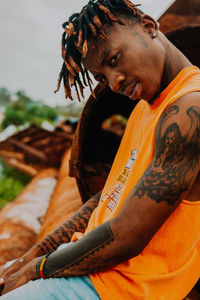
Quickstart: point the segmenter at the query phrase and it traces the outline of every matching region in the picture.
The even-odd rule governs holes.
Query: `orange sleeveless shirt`
[[[102,300],[126,300],[130,299],[165,300],[180,300],[184,298],[192,288],[200,275],[200,201],[190,202],[184,199],[179,206],[160,228],[140,255],[122,263],[105,272],[99,272],[89,276]],[[155,130],[158,122],[164,110],[172,103],[185,94],[195,91],[200,91],[200,70],[193,65],[182,70],[156,100],[152,107],[145,101],[141,100],[137,105],[129,118],[125,132],[123,136],[122,141],[106,183],[98,206],[93,213],[89,222],[86,232],[87,233],[96,227],[114,217],[120,210],[123,203],[130,192],[151,162],[154,156]]]

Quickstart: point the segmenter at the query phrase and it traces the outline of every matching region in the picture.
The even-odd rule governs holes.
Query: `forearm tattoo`
[[[70,241],[73,234],[76,231],[84,233],[92,213],[97,206],[101,193],[100,193],[95,196],[86,202],[74,216],[67,220],[64,224],[60,225],[57,229],[48,235],[35,246],[35,247],[39,248],[40,252],[41,255],[45,254],[53,250],[56,250],[59,245],[63,243],[67,243]]]
[[[98,227],[76,242],[70,244],[66,247],[58,250],[50,255],[47,260],[44,267],[44,273],[46,277],[54,277],[71,276],[85,274],[96,271],[103,268],[107,268],[113,264],[113,259],[111,254],[110,259],[106,258],[106,249],[104,253],[100,252],[108,245],[115,240],[110,226],[110,222],[106,222]],[[43,257],[37,264],[37,269],[39,269],[39,266]]]
[[[193,106],[184,111],[177,105],[172,105],[163,114],[160,119],[156,129],[155,141],[156,147],[154,158],[152,162],[134,188],[131,197],[137,196],[138,198],[147,197],[158,203],[163,201],[170,205],[174,205],[180,198],[182,193],[190,189],[192,182],[199,172],[200,160],[200,107]],[[150,232],[149,237],[142,242],[142,248],[136,238],[134,240],[139,246],[133,245],[132,239],[126,241],[122,239],[121,231],[124,231],[123,222],[116,224],[112,219],[96,228],[76,242],[63,249],[59,249],[48,257],[44,267],[44,274],[48,277],[63,277],[74,276],[93,273],[106,270],[136,255],[147,243],[152,236],[152,232]],[[58,235],[69,242],[72,232],[76,231],[85,230],[88,217],[84,216],[92,213],[84,210],[83,217],[78,215],[78,219],[74,218],[65,226],[61,228]],[[60,243],[59,237],[54,243],[51,235],[50,243],[54,244]],[[183,125],[180,115],[187,122],[187,126]],[[121,216],[117,221],[124,219]],[[39,266],[41,258],[38,263]],[[66,234],[63,233],[63,229]]]
[[[155,144],[156,142],[156,153],[155,158],[146,171],[136,186],[134,195],[136,195],[140,198],[146,195],[157,202],[166,201],[169,205],[173,205],[179,199],[181,194],[190,188],[194,174],[198,174],[199,170],[200,154],[200,108],[196,106],[191,107],[187,109],[186,114],[189,118],[190,122],[189,126],[187,125],[188,130],[186,134],[182,135],[181,130],[178,123],[174,122],[167,126],[166,123],[171,117],[179,113],[179,107],[175,105],[170,107],[166,111],[162,116],[157,126]],[[185,118],[187,123],[187,118]]]

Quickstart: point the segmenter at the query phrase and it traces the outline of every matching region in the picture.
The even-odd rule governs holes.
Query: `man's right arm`
[[[84,233],[86,229],[92,213],[97,206],[101,195],[101,192],[100,192],[87,201],[72,217],[67,220],[54,231],[49,234],[38,243],[32,247],[29,251],[20,258],[15,261],[11,266],[6,269],[4,266],[0,267],[0,278],[2,277],[6,280],[9,276],[17,271],[28,263],[35,258],[43,255],[51,251],[56,250],[59,245],[70,242],[72,236],[74,232],[80,232]],[[1,286],[1,281],[0,284]]]
[[[101,192],[100,192],[87,201],[75,214],[61,225],[54,231],[49,234],[37,244],[33,247],[35,252],[37,253],[37,256],[41,256],[51,251],[56,250],[59,245],[70,242],[72,236],[74,232],[79,232],[84,233],[87,227],[90,218],[92,213],[97,206],[100,198]]]

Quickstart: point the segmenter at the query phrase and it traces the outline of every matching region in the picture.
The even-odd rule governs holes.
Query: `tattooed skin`
[[[135,31],[134,33],[135,37],[136,35],[140,41],[141,41],[145,48],[148,48],[148,44],[145,40],[139,33]]]
[[[197,106],[192,106],[187,108],[183,105],[172,105],[163,114],[160,119],[156,129],[155,141],[156,147],[154,158],[152,162],[146,170],[140,180],[129,194],[117,215],[109,221],[99,226],[90,232],[78,241],[69,245],[69,246],[53,253],[48,258],[44,267],[44,274],[49,277],[64,277],[88,274],[100,271],[104,271],[139,254],[145,247],[159,228],[176,208],[183,194],[190,189],[200,169],[200,108]],[[38,270],[42,259],[42,257],[37,266]]]
[[[149,197],[157,202],[166,201],[169,205],[173,205],[179,198],[181,194],[189,189],[190,185],[189,177],[190,179],[190,173],[194,172],[199,167],[200,153],[200,108],[196,106],[188,108],[186,113],[190,121],[190,125],[188,131],[185,135],[182,135],[178,123],[175,122],[171,124],[164,130],[166,121],[171,117],[179,112],[179,107],[175,105],[169,108],[162,116],[157,127],[156,134],[156,156],[152,163],[145,172],[142,178],[136,188],[135,194],[140,198],[146,194]]]
[[[101,192],[86,202],[86,204],[82,206],[78,212],[72,217],[63,224],[60,226],[53,232],[48,235],[41,241],[37,244],[36,243],[35,247],[39,248],[40,254],[42,255],[47,253],[53,250],[56,250],[59,245],[63,243],[67,243],[70,241],[73,234],[76,231],[84,233],[92,213],[96,207],[97,207]]]
[[[107,245],[112,242],[114,238],[109,222],[106,222],[98,227],[75,243],[72,243],[67,246],[67,248],[59,249],[48,257],[48,262],[45,263],[44,273],[46,277],[59,277],[69,273],[71,269],[77,273],[76,267],[78,268],[79,272],[88,273],[91,269],[93,272],[98,270],[97,266],[101,266],[107,264],[109,267],[109,260],[106,261],[103,257],[95,256],[96,252],[98,252],[102,249]],[[39,267],[43,258],[37,263],[37,271],[39,275]],[[89,263],[85,263],[85,262],[89,256]],[[80,262],[84,262],[81,267],[80,266]]]

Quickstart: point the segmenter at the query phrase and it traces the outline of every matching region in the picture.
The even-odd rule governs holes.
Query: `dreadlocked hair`
[[[91,93],[95,97],[92,87],[92,81],[86,68],[82,64],[82,59],[86,57],[88,50],[88,42],[91,37],[95,38],[96,36],[100,36],[100,38],[105,39],[106,35],[103,29],[103,25],[108,22],[109,23],[117,22],[121,24],[124,24],[120,18],[123,17],[137,21],[140,19],[141,11],[136,7],[139,5],[135,5],[129,0],[92,0],[85,6],[83,8],[80,13],[76,13],[71,16],[68,21],[63,24],[64,32],[62,36],[62,52],[63,64],[58,79],[57,89],[55,90],[55,94],[59,89],[62,81],[63,81],[64,89],[66,98],[73,100],[71,92],[71,89],[74,85],[78,100],[81,101],[80,95],[84,97],[83,91],[84,87],[89,86]]]

